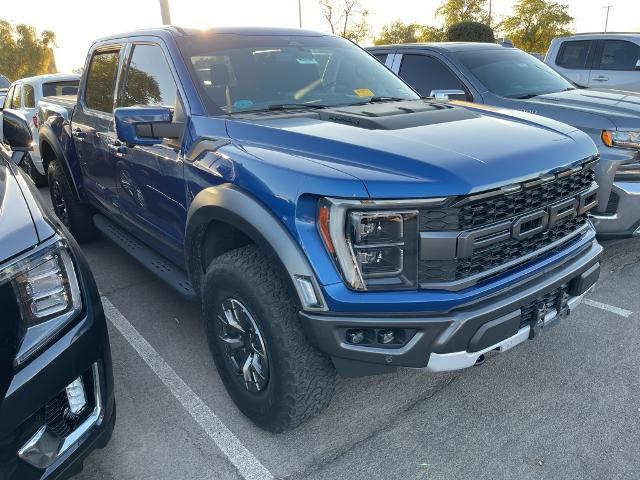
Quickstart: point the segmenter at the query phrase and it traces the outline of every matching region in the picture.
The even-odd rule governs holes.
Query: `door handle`
[[[609,79],[608,77],[602,76],[595,76],[597,77],[592,77],[592,80],[595,81],[608,81]]]
[[[112,153],[122,155],[127,153],[127,147],[123,145],[118,141],[110,143],[109,143],[108,147],[109,149]]]
[[[85,138],[86,135],[85,134],[80,128],[75,128],[77,129],[73,130],[72,135],[77,138]]]

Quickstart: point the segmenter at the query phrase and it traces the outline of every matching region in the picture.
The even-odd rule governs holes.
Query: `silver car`
[[[3,104],[3,108],[10,108],[20,111],[28,121],[34,141],[34,149],[23,160],[22,166],[37,186],[44,186],[47,182],[46,174],[44,170],[38,147],[38,103],[42,97],[55,96],[77,95],[80,75],[72,74],[48,74],[20,79],[12,83]]]
[[[597,231],[602,237],[622,237],[640,234],[640,94],[579,87],[536,58],[518,49],[483,43],[436,43],[373,47],[369,51],[410,84],[422,95],[471,101],[496,107],[522,111],[524,116],[531,114],[544,116],[573,126],[589,134],[598,147],[601,157],[596,179],[600,186],[596,216],[598,220]]]
[[[556,38],[552,42],[544,59],[546,63],[577,84],[586,87],[640,92],[640,33],[599,33],[581,34]]]

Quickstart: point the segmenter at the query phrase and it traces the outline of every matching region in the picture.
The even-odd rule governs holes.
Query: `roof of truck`
[[[475,42],[431,42],[427,43],[418,43],[402,44],[384,45],[369,47],[367,47],[367,50],[387,50],[399,48],[414,48],[418,49],[423,48],[428,48],[433,50],[450,51],[465,51],[491,49],[511,48],[499,44]]]
[[[157,28],[137,30],[110,35],[101,38],[95,41],[100,42],[113,39],[137,36],[164,36],[168,35],[175,36],[185,36],[207,34],[230,34],[252,36],[319,36],[332,35],[325,33],[309,30],[290,28],[252,27],[218,27],[207,29],[186,28],[172,25]]]

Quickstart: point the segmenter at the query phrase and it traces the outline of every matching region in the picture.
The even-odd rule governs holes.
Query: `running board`
[[[191,301],[197,301],[198,297],[185,272],[173,263],[161,256],[138,240],[115,223],[103,215],[97,213],[93,218],[96,227],[106,236],[147,268],[159,278],[177,291],[182,296]]]

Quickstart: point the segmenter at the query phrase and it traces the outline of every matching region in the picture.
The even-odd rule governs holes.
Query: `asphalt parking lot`
[[[127,254],[106,239],[83,246],[103,296],[108,315],[115,374],[118,417],[113,439],[104,450],[94,452],[87,460],[79,480],[134,479],[490,479],[637,479],[640,468],[640,329],[640,296],[637,292],[640,275],[640,239],[607,243],[601,281],[576,312],[549,332],[506,353],[490,357],[485,364],[459,373],[434,375],[407,369],[392,375],[340,380],[334,401],[326,413],[289,433],[274,435],[259,430],[236,410],[215,371],[201,327],[199,305],[188,303],[134,261]]]

